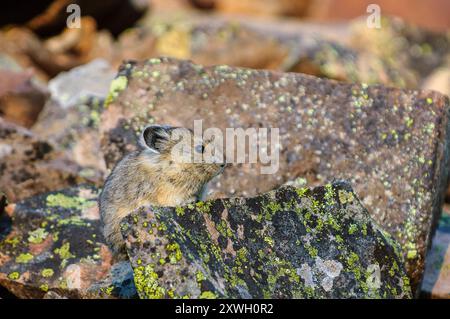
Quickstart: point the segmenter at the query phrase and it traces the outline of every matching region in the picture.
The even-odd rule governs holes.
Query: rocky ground
[[[0,298],[366,298],[450,298],[450,238],[448,196],[450,84],[450,32],[433,32],[395,18],[383,17],[381,29],[366,29],[364,17],[344,23],[319,24],[290,18],[274,19],[286,15],[301,17],[311,14],[313,1],[268,1],[256,8],[244,1],[185,1],[153,1],[149,10],[130,2],[105,1],[103,6],[87,7],[90,15],[82,17],[82,29],[66,29],[60,17],[63,1],[52,1],[47,11],[29,6],[29,17],[17,17],[16,26],[0,28]],[[273,174],[260,174],[261,164],[237,164],[212,182],[208,201],[177,208],[141,207],[122,222],[122,229],[129,259],[115,263],[102,235],[96,200],[106,177],[119,158],[136,147],[136,136],[147,123],[160,123],[191,127],[194,119],[203,119],[203,127],[280,127],[279,170]],[[258,18],[245,15],[257,11]]]

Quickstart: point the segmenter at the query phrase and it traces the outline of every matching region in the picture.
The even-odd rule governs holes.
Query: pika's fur
[[[191,130],[184,128],[179,128],[167,126],[151,125],[144,128],[139,141],[139,149],[125,156],[115,167],[106,181],[99,199],[99,204],[104,236],[117,258],[124,257],[125,247],[120,230],[120,223],[123,218],[142,205],[169,206],[177,206],[200,200],[204,192],[206,184],[214,177],[223,171],[225,163],[207,163],[203,160],[193,162],[194,153],[204,153],[206,148],[211,141],[195,141]],[[187,141],[188,149],[184,148],[181,154],[178,150],[182,137]],[[176,146],[178,152],[172,152]]]

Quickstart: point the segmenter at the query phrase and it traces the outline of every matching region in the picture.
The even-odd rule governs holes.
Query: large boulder
[[[167,208],[143,207],[124,219],[122,226],[123,234],[134,273],[135,284],[141,298],[375,298],[411,298],[409,279],[404,270],[401,251],[395,240],[374,223],[348,184],[343,182],[336,182],[316,189],[298,188],[287,186],[253,198],[220,199],[188,205],[187,207]]]
[[[123,64],[117,77],[112,83],[110,95],[101,122],[102,146],[107,165],[111,168],[125,153],[135,149],[136,134],[148,123],[164,123],[179,126],[193,127],[193,120],[203,120],[203,128],[242,128],[280,128],[280,148],[279,170],[274,174],[260,174],[262,164],[239,164],[226,171],[222,178],[211,187],[216,196],[250,196],[273,189],[285,182],[301,178],[311,185],[323,184],[336,177],[348,179],[375,221],[396,238],[401,245],[414,291],[421,281],[426,251],[431,239],[433,227],[437,222],[447,180],[449,153],[449,99],[433,91],[418,91],[336,82],[299,74],[252,70],[225,66],[207,67],[180,60],[162,58]]]
[[[61,191],[43,194],[8,206],[6,210],[7,214],[2,218],[4,226],[0,235],[0,286],[4,287],[16,296],[22,298],[41,298],[45,296],[53,298],[59,297],[74,298],[101,296],[103,291],[99,290],[94,294],[88,290],[94,284],[106,278],[110,273],[112,257],[111,253],[105,244],[100,229],[100,218],[97,205],[98,189],[88,186],[80,186]]]

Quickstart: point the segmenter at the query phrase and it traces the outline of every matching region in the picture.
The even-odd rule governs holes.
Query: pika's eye
[[[195,147],[195,151],[198,153],[202,153],[200,154],[204,153],[205,148],[204,145],[198,145]]]

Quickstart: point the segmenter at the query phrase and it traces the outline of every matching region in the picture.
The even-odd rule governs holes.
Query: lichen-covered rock
[[[427,254],[424,278],[421,289],[423,296],[433,298],[443,298],[450,299],[450,207],[445,204],[443,211],[438,227],[432,241],[432,246]]]
[[[169,208],[142,207],[124,219],[121,227],[134,273],[135,284],[141,298],[380,298],[411,298],[409,279],[404,270],[401,253],[398,244],[374,223],[348,184],[344,182],[336,182],[316,189],[286,187],[252,198],[222,199],[192,204],[185,207]]]
[[[28,130],[6,121],[0,118],[0,188],[6,195],[11,203],[13,203],[31,196],[48,191],[52,191],[73,185],[78,183],[91,182],[99,182],[100,178],[97,176],[88,176],[83,173],[83,168],[76,164],[72,159],[62,152],[57,150],[44,139],[41,139]]]
[[[211,186],[215,196],[255,195],[273,189],[286,182],[302,178],[310,185],[321,185],[334,178],[343,178],[349,180],[373,218],[401,244],[414,291],[419,284],[423,274],[425,254],[431,239],[432,229],[438,220],[444,191],[446,187],[449,156],[449,99],[433,91],[403,90],[363,84],[345,84],[298,74],[252,70],[225,66],[205,67],[186,61],[163,58],[124,64],[113,83],[109,101],[101,119],[102,146],[107,164],[111,167],[127,152],[134,149],[137,133],[148,123],[164,123],[192,128],[194,120],[203,120],[203,128],[220,128],[224,133],[226,128],[280,127],[280,168],[275,174],[261,175],[261,164],[238,164],[225,171],[220,180]]]
[[[21,298],[41,298],[50,291],[61,297],[76,298],[82,298],[87,296],[87,290],[90,286],[108,275],[111,265],[112,254],[104,243],[100,228],[100,223],[97,202],[98,190],[89,186],[81,186],[56,192],[43,194],[8,206],[7,210],[10,226],[0,234],[0,285]]]

